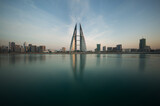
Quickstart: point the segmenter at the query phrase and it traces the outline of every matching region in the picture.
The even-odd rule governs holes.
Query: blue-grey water
[[[121,105],[125,106],[132,105],[156,105],[160,104],[160,54],[86,54],[88,55],[82,54],[21,54],[14,55],[10,54],[1,54],[0,57],[0,105],[4,106],[8,105],[12,106],[17,105],[23,106],[26,105],[28,106],[33,105],[43,105],[45,106],[50,105],[54,106],[65,105],[63,106],[70,105],[68,106],[75,105],[73,106],[85,105],[89,106],[94,105],[99,105],[97,106],[106,105]]]

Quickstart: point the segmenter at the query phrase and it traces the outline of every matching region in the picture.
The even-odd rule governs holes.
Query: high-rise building
[[[101,44],[97,44],[97,51],[101,51]]]
[[[80,33],[79,37],[80,35],[80,40],[77,40],[78,35],[77,34],[77,25],[76,23],[73,34],[71,41],[70,47],[70,51],[75,51],[73,52],[79,51],[84,52],[88,49],[86,49],[86,45],[84,36],[81,25],[80,23]],[[78,50],[77,46],[80,46],[80,50]],[[80,41],[79,43],[78,45],[78,41]]]
[[[146,45],[146,40],[147,39],[143,38],[141,40],[140,38],[139,48],[140,50],[144,50],[144,49]]]
[[[106,46],[103,46],[103,51],[106,51]]]

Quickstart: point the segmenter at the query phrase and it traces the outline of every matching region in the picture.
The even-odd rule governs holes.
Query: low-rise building
[[[106,51],[106,46],[103,46],[103,51]]]
[[[39,52],[41,52],[46,51],[46,47],[44,46],[39,46]]]
[[[21,51],[21,46],[19,45],[15,45],[15,52],[20,53]]]
[[[8,46],[1,46],[0,49],[0,53],[8,53]]]
[[[110,52],[114,49],[111,47],[107,47],[107,51]]]
[[[37,46],[36,45],[32,45],[31,48],[31,52],[34,53],[36,52],[37,48]]]

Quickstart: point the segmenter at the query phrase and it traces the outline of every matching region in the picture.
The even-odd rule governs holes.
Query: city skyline
[[[1,44],[8,45],[8,42],[12,41],[17,42],[21,44],[26,41],[37,45],[45,45],[49,49],[53,49],[58,50],[62,47],[66,47],[67,50],[69,50],[70,44],[70,40],[72,36],[75,23],[78,22],[82,23],[85,34],[85,39],[87,43],[87,50],[95,50],[95,45],[100,43],[103,46],[112,47],[118,44],[122,44],[124,48],[139,48],[139,40],[143,37],[147,39],[147,45],[150,45],[152,49],[158,49],[160,44],[159,42],[160,32],[159,28],[160,26],[160,6],[159,8],[160,1],[156,0],[117,0],[119,1],[103,0],[99,1],[97,0],[93,1],[89,0],[78,0],[50,1],[46,2],[42,0],[37,1],[33,0],[15,0],[11,1],[7,0],[0,0],[0,36],[0,40]]]

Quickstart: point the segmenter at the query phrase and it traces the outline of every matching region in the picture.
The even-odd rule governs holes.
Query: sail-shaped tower
[[[70,49],[71,52],[75,52],[79,51],[82,52],[86,52],[87,51],[86,46],[86,44],[83,32],[81,25],[82,24],[79,24],[80,28],[79,32],[80,30],[80,35],[77,35],[77,25],[76,23],[74,30],[73,35],[71,40]],[[77,37],[80,37],[80,40],[77,40]],[[80,46],[78,51],[77,45],[78,46]]]

